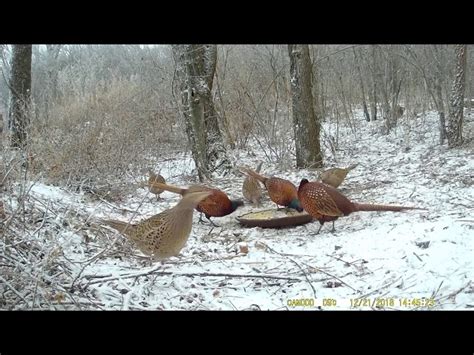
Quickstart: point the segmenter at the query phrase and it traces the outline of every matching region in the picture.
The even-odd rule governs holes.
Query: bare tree
[[[441,48],[441,46],[437,45],[424,46],[422,51],[417,51],[412,46],[406,45],[405,50],[408,54],[410,58],[402,57],[402,58],[409,62],[422,76],[425,86],[426,91],[428,92],[438,112],[439,120],[439,136],[440,144],[443,144],[446,137],[445,108],[445,101],[443,98],[443,91],[446,73],[446,59],[444,55],[446,51],[446,48]]]
[[[58,93],[57,87],[58,83],[58,74],[59,72],[56,66],[56,62],[58,61],[58,57],[60,53],[62,45],[46,45],[47,51],[47,75],[49,80],[52,100],[54,101],[57,99]]]
[[[27,127],[29,123],[29,112],[31,93],[31,69],[32,45],[13,45],[11,70],[10,87],[11,95],[9,117],[9,128],[11,131],[11,145],[14,147],[22,147],[26,146]]]
[[[199,179],[210,178],[213,172],[221,172],[225,174],[230,171],[231,167],[223,141],[216,112],[212,98],[212,89],[217,59],[217,45],[173,45],[173,53],[177,68],[177,74],[180,84],[181,101],[186,125],[186,132],[191,145],[192,154],[198,171]]]
[[[362,102],[364,114],[366,121],[370,122],[370,113],[369,115],[366,99],[365,87],[363,78],[360,66],[361,58],[360,60],[360,55],[359,51],[354,48],[352,48],[353,50],[355,62],[356,67],[360,84],[361,90]]]
[[[370,66],[372,74],[372,88],[370,96],[371,114],[371,120],[373,121],[377,120],[377,104],[378,100],[377,93],[378,88],[377,87],[377,77],[376,62],[377,64],[376,55],[376,47],[372,45],[371,50],[371,57],[372,61]]]
[[[217,67],[215,75],[216,77],[216,97],[221,105],[217,111],[219,115],[219,122],[221,122],[221,127],[226,137],[227,143],[230,145],[231,149],[235,149],[235,140],[231,132],[229,119],[226,113],[226,104],[224,101],[223,92],[222,88],[225,84],[226,73],[227,69],[227,63],[229,55],[231,51],[231,47],[227,48],[227,47],[222,46],[222,51],[223,61],[219,60],[219,63],[222,62],[222,68]],[[218,73],[222,70],[222,75]]]
[[[379,62],[378,69],[377,84],[381,93],[383,116],[385,124],[385,128],[384,132],[387,133],[396,126],[398,116],[397,109],[399,96],[403,79],[403,75],[400,75],[401,69],[398,57],[398,47],[394,45],[390,45],[386,47],[382,46],[376,46],[381,57]]]
[[[467,45],[458,45],[455,47],[456,61],[455,77],[453,83],[450,100],[450,108],[448,128],[447,133],[448,143],[449,147],[453,147],[461,145],[463,141],[462,133],[463,119],[465,84],[465,79],[467,51]]]
[[[323,162],[320,147],[320,117],[316,116],[313,104],[311,62],[308,45],[289,45],[288,49],[290,60],[290,78],[292,97],[292,103],[293,123],[295,135],[297,167],[321,167]]]

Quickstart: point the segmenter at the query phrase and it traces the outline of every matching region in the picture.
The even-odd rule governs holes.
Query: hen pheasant
[[[352,202],[340,192],[336,189],[319,182],[310,182],[306,179],[302,179],[299,186],[298,193],[299,199],[304,210],[320,222],[320,227],[316,234],[318,234],[325,222],[333,221],[333,232],[334,230],[334,221],[342,216],[346,216],[354,212],[363,211],[391,211],[396,212],[406,210],[420,209],[424,211],[424,208],[397,206],[370,204],[364,204]]]
[[[164,190],[156,187],[152,184],[156,182],[165,183],[166,183],[166,181],[163,176],[159,174],[155,174],[151,169],[148,170],[149,176],[147,184],[150,192],[156,195],[158,201],[160,198],[160,194],[165,191]]]
[[[212,193],[209,191],[200,191],[186,194],[174,207],[160,213],[142,221],[137,224],[130,224],[125,222],[114,220],[101,220],[100,222],[117,230],[135,243],[138,248],[145,254],[157,259],[162,259],[177,256],[185,245],[189,237],[192,227],[192,223],[193,211],[199,202],[208,197]]]
[[[243,202],[239,200],[230,200],[226,193],[216,188],[212,188],[201,185],[192,185],[187,188],[183,188],[169,184],[157,183],[153,183],[153,185],[164,190],[180,194],[183,196],[190,193],[198,191],[210,191],[211,193],[208,197],[204,199],[196,206],[196,210],[204,214],[211,224],[217,227],[211,220],[211,217],[220,217],[225,216],[235,211],[238,207],[243,206]]]
[[[246,199],[254,204],[254,206],[258,205],[262,196],[262,189],[259,180],[252,176],[247,175],[243,181],[242,190],[243,195]],[[260,170],[263,162],[260,162],[255,171],[258,174]]]
[[[320,178],[322,182],[335,188],[336,188],[341,185],[341,184],[347,175],[349,171],[355,168],[358,164],[354,164],[346,168],[334,168],[324,171],[320,174]]]
[[[268,192],[270,199],[279,206],[283,206],[295,209],[301,212],[303,209],[298,198],[298,192],[295,185],[288,180],[276,177],[267,177],[263,176],[256,172],[243,166],[240,170],[259,181],[264,185]]]

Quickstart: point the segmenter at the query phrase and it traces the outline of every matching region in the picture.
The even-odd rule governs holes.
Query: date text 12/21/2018
[[[331,298],[324,298],[320,299],[310,298],[296,298],[287,300],[287,306],[291,308],[318,308],[322,307],[351,309],[368,308],[380,309],[381,308],[416,308],[429,309],[434,307],[436,302],[433,298],[396,298],[387,297],[383,298],[361,298],[342,300],[338,300]]]

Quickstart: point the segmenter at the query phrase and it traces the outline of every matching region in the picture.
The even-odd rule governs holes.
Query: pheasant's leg
[[[206,216],[206,217],[211,224],[215,227],[220,227],[214,223],[210,218],[210,216]]]
[[[199,221],[201,223],[205,222],[202,220],[202,214],[204,213],[200,212]]]
[[[335,231],[335,220],[334,222],[333,220],[332,225],[331,233],[334,233]]]
[[[322,229],[324,223],[321,223],[319,228],[317,232],[314,234],[317,235],[319,234],[321,229]]]

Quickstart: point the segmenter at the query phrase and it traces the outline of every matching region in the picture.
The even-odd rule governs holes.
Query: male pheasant
[[[212,225],[216,226],[211,219],[211,217],[220,217],[225,216],[235,211],[238,207],[243,206],[243,202],[239,200],[230,200],[226,193],[216,188],[212,188],[201,185],[192,185],[187,188],[182,188],[170,184],[156,183],[152,185],[161,189],[175,193],[178,193],[184,196],[189,193],[200,191],[210,191],[211,193],[208,197],[204,199],[197,205],[196,210],[204,214]]]
[[[283,206],[295,209],[301,212],[303,209],[298,198],[298,192],[295,185],[288,180],[276,177],[265,177],[250,169],[243,167],[239,169],[263,183],[267,190],[269,195],[270,199],[279,206]]]
[[[177,256],[185,245],[189,237],[192,227],[192,222],[193,210],[199,202],[208,197],[213,192],[207,191],[201,191],[186,194],[174,207],[160,213],[142,221],[137,224],[129,224],[125,222],[114,220],[101,220],[100,222],[117,230],[134,242],[138,248],[145,254],[151,256],[156,259],[162,259]]]
[[[320,222],[321,225],[316,234],[318,234],[325,222],[333,221],[333,232],[334,230],[334,221],[342,216],[346,216],[354,212],[363,211],[391,211],[396,212],[406,210],[420,209],[424,210],[424,208],[411,207],[370,204],[364,204],[352,202],[340,192],[336,189],[332,187],[319,182],[310,182],[306,179],[302,179],[299,186],[298,193],[299,199],[304,210]]]

